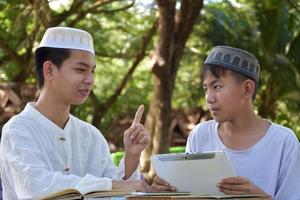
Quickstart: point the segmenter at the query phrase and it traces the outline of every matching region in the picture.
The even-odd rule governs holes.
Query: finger
[[[147,193],[148,192],[155,192],[154,188],[153,188],[149,185],[147,185],[149,184],[144,181],[143,182],[144,187]]]
[[[220,191],[228,195],[239,195],[248,194],[241,191],[237,191],[222,189],[220,189]]]
[[[135,128],[133,125],[132,127],[128,128],[124,133],[124,135],[126,138],[130,138],[131,135]]]
[[[140,123],[144,110],[144,105],[140,105],[136,113],[135,114],[135,115],[132,125]]]
[[[132,125],[130,128],[130,132],[128,136],[130,137],[130,140],[134,141],[136,138],[139,132],[139,126],[135,124],[136,125]]]
[[[148,144],[149,140],[150,142],[150,137],[148,136],[143,136],[143,138],[142,138],[136,142],[138,143],[136,144]]]
[[[175,188],[168,185],[169,186],[163,185],[161,185],[154,183],[153,182],[152,187],[155,191],[176,191],[176,189]]]
[[[133,142],[137,144],[138,143],[140,143],[143,138],[147,136],[147,132],[146,131],[143,127],[139,127],[136,131],[136,134]]]
[[[228,178],[223,179],[220,183],[223,184],[234,184],[239,185],[244,184],[249,180],[243,177],[230,177]]]
[[[153,180],[153,184],[154,183],[161,185],[169,185],[169,183],[160,177],[159,176],[155,176]]]
[[[224,190],[239,191],[246,191],[246,187],[247,189],[246,185],[237,185],[225,184],[221,184],[220,183],[219,188]]]
[[[155,176],[153,180],[153,182],[152,187],[156,188],[159,191],[176,191],[176,188],[163,179],[158,176]]]

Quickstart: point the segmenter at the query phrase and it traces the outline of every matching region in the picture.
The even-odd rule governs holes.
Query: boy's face
[[[239,83],[229,71],[228,71],[219,78],[216,78],[211,72],[207,72],[206,76],[204,78],[203,83],[203,87],[205,92],[205,96],[208,107],[213,118],[220,123],[233,120],[234,118],[239,116],[242,112],[242,109],[245,109],[243,94],[244,92],[243,87],[243,83]]]
[[[95,69],[95,65],[94,56],[92,53],[86,51],[76,50],[72,50],[69,58],[64,61],[59,69],[56,66],[54,70],[53,80],[50,84],[55,96],[56,96],[57,100],[62,102],[66,104],[77,105],[83,103],[87,98],[92,88],[93,84],[93,73]]]

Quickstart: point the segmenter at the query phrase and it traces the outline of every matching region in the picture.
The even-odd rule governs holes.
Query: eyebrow
[[[213,85],[218,82],[220,81],[220,79],[216,79],[214,80],[208,84],[209,85]],[[208,86],[205,84],[204,83],[201,85],[206,86]]]
[[[86,67],[90,67],[90,65],[84,62],[80,61],[81,62],[77,62],[76,64],[81,65]],[[96,65],[94,65],[93,68],[94,70],[96,67]]]

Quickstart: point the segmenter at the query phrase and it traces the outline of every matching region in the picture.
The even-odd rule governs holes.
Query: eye
[[[203,90],[206,94],[207,90],[207,87],[203,87]]]
[[[223,87],[220,85],[214,85],[214,89],[219,89]]]
[[[82,68],[75,68],[76,71],[80,72],[84,72],[86,70]]]

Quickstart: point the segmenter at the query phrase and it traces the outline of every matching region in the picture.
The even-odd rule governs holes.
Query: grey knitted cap
[[[258,62],[255,56],[252,54],[244,50],[227,46],[217,46],[212,49],[210,53],[204,62],[204,64],[211,64],[219,66],[247,76],[255,80],[256,84],[258,84],[259,78],[260,67]]]

